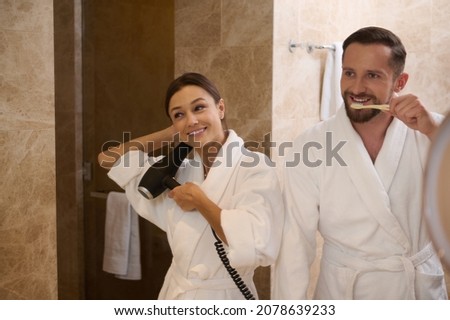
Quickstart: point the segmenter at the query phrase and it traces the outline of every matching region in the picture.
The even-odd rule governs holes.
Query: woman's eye
[[[195,111],[200,111],[204,109],[206,107],[202,105],[198,105],[194,107]]]
[[[173,114],[173,118],[176,119],[182,117],[183,114],[180,112],[175,113]]]

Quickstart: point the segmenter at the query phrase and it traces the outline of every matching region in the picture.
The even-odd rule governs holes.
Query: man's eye
[[[351,77],[355,74],[353,72],[349,71],[345,71],[344,74],[346,77]]]

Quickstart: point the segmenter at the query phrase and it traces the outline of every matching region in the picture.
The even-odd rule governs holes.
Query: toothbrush
[[[377,109],[385,111],[388,111],[389,109],[389,105],[385,104],[375,105],[365,105],[356,103],[352,103],[354,104],[351,104],[351,108],[358,109]]]

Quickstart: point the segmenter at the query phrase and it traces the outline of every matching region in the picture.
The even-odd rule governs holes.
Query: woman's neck
[[[202,161],[202,163],[204,168],[205,178],[213,164],[216,158],[218,153],[225,143],[228,137],[228,131],[225,131],[223,142],[213,141],[206,144],[201,148],[197,151]]]

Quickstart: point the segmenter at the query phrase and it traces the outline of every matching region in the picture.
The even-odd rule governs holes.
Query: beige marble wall
[[[26,0],[15,1],[0,1],[0,143],[2,151],[0,157],[1,194],[0,209],[0,299],[52,299],[57,298],[55,176],[55,148],[53,50],[53,0],[36,1]]]
[[[297,42],[312,42],[318,44],[327,44],[338,41],[342,41],[351,33],[361,27],[372,25],[382,26],[395,32],[401,37],[408,52],[406,71],[411,75],[405,91],[416,94],[431,110],[443,113],[450,111],[450,80],[448,76],[450,69],[450,19],[450,2],[443,0],[426,0],[414,1],[402,0],[394,2],[386,0],[342,0],[338,1],[296,0],[274,0],[274,51],[273,74],[273,118],[272,129],[274,142],[290,141],[301,132],[319,121],[319,109],[321,90],[321,82],[326,54],[326,50],[317,50],[310,54],[304,50],[297,48],[294,53],[289,52],[288,44],[291,39]],[[316,278],[319,270],[316,262],[312,275],[313,283]]]

